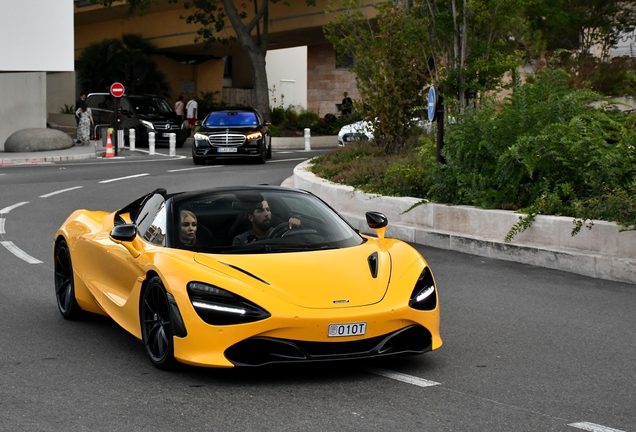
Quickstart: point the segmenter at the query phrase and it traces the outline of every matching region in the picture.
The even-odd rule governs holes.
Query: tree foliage
[[[325,29],[326,36],[341,55],[352,55],[355,59],[354,70],[361,95],[361,104],[368,120],[373,121],[376,132],[376,142],[389,153],[401,151],[412,130],[418,108],[422,109],[426,102],[423,97],[426,86],[443,84],[446,96],[458,101],[461,109],[471,100],[475,100],[485,92],[502,88],[504,75],[523,63],[525,55],[523,51],[526,29],[523,13],[523,0],[423,0],[389,1],[376,6],[377,16],[370,20],[362,13],[361,0],[344,0],[338,3],[345,7]],[[340,10],[332,3],[332,10]]]
[[[169,90],[165,75],[159,71],[156,64],[151,56],[155,51],[155,47],[150,43],[144,40],[140,35],[128,34],[123,34],[121,39],[106,39],[100,42],[89,45],[82,52],[78,58],[77,67],[79,74],[79,82],[82,89],[87,92],[100,92],[109,91],[110,85],[115,82],[122,82],[130,92],[134,86],[136,93],[167,95]],[[128,65],[135,65],[139,73],[136,82],[132,82],[133,77],[126,73]]]

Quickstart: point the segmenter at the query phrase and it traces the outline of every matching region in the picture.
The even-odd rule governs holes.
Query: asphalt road
[[[185,366],[172,373],[156,370],[146,357],[142,344],[105,317],[93,317],[76,323],[62,319],[55,305],[52,254],[53,233],[75,208],[114,210],[152,189],[163,186],[170,191],[236,184],[280,184],[299,162],[321,152],[275,152],[273,160],[262,166],[233,162],[195,167],[190,159],[151,159],[137,155],[121,159],[0,168],[0,257],[0,430],[5,431],[436,431],[636,431],[636,286],[599,280],[551,270],[415,245],[429,261],[439,284],[444,346],[440,350],[421,356],[378,361],[233,370],[213,370]]]

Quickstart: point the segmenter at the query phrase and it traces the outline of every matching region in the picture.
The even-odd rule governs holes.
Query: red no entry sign
[[[110,88],[110,92],[112,96],[118,98],[124,95],[125,90],[124,86],[120,83],[116,82],[112,84]]]

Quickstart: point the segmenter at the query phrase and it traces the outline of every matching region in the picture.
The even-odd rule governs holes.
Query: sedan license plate
[[[232,148],[218,148],[218,152],[221,153],[235,153],[237,152],[237,148],[236,148],[230,147]]]
[[[162,137],[164,138],[168,138],[170,135],[170,133],[162,133]]]
[[[367,322],[359,322],[357,323],[333,324],[329,324],[328,333],[328,337],[334,337],[357,336],[364,335],[366,332]]]

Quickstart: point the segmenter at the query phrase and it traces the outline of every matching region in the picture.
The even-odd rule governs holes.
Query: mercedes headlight
[[[247,134],[246,139],[250,141],[258,140],[262,138],[262,133],[260,132],[254,132]]]
[[[143,124],[146,128],[155,130],[154,129],[154,126],[152,122],[144,120],[141,120],[141,124]]]

